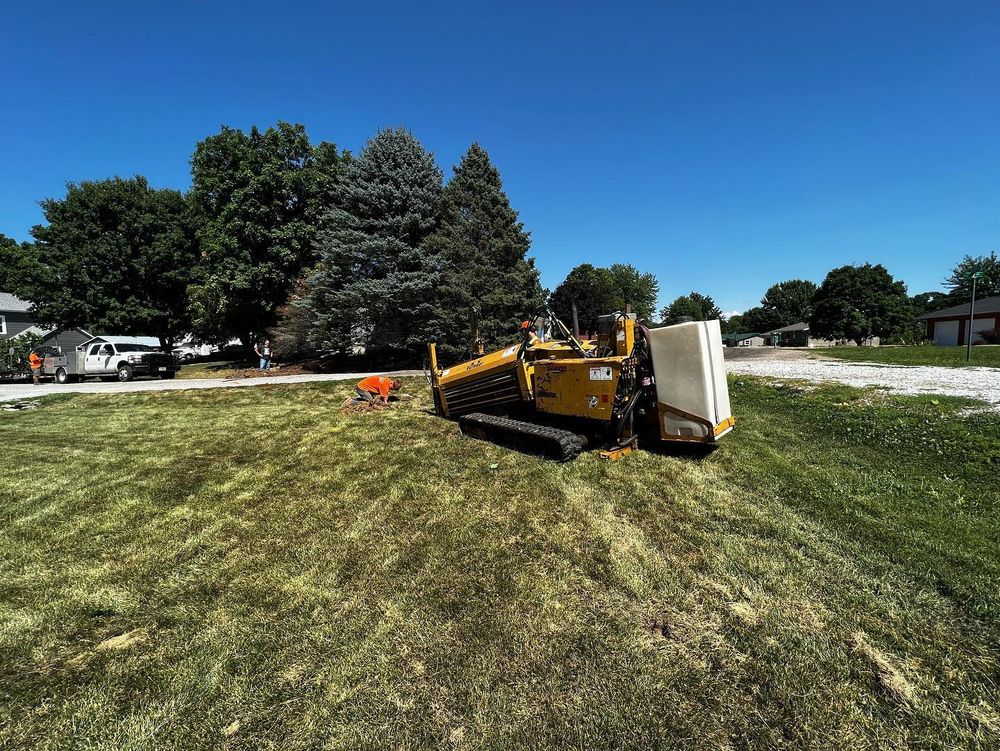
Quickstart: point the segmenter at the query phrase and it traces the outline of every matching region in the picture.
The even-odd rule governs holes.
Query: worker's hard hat
[[[527,320],[524,320],[520,325],[520,329],[527,329],[531,327],[531,322]]]

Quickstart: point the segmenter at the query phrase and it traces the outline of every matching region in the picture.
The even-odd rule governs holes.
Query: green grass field
[[[972,348],[971,362],[966,362],[966,347],[941,347],[927,344],[919,346],[891,346],[874,348],[864,347],[839,347],[817,350],[819,354],[845,360],[881,363],[896,365],[931,365],[957,367],[972,366],[1000,367],[1000,346],[976,346]]]
[[[812,390],[739,378],[731,383],[738,429],[707,459],[641,451],[611,465],[591,453],[568,465],[549,463],[460,437],[455,424],[432,416],[426,390],[387,413],[343,416],[336,411],[351,385],[335,383],[122,395],[65,395],[46,400],[38,411],[0,412],[0,551],[0,749],[95,749],[619,748],[768,749],[996,748],[1000,742],[1000,492],[1000,417],[954,399],[900,397],[833,386]]]
[[[182,364],[181,370],[177,374],[177,378],[185,379],[216,378],[224,378],[238,375],[248,369],[254,367],[254,363],[241,361],[219,360],[221,361],[197,362]]]

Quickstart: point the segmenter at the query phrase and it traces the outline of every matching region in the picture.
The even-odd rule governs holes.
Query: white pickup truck
[[[167,379],[173,378],[180,367],[178,359],[173,355],[159,350],[149,345],[125,341],[106,340],[98,342],[90,342],[78,348],[75,352],[45,359],[44,370],[54,373],[56,383],[65,383],[88,377],[114,377],[123,382],[131,381],[136,376],[145,375]]]

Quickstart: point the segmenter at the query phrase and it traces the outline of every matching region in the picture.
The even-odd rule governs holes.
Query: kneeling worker
[[[356,388],[357,396],[357,400],[368,402],[372,402],[381,397],[382,402],[388,404],[390,391],[397,391],[401,388],[401,384],[398,380],[392,379],[382,376],[370,376],[357,383]]]

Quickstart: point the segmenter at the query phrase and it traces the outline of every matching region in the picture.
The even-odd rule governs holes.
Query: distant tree
[[[440,260],[427,248],[426,239],[436,228],[442,189],[442,175],[433,158],[409,131],[400,128],[381,131],[368,142],[357,159],[351,163],[343,180],[333,191],[331,208],[317,239],[320,263],[310,281],[311,287],[308,305],[314,318],[313,339],[319,348],[348,353],[354,346],[363,346],[374,359],[418,362],[428,338],[433,335],[435,308],[434,293],[440,281]]]
[[[774,323],[765,331],[802,322],[806,322],[810,319],[812,312],[812,300],[818,287],[813,282],[806,280],[794,279],[775,284],[768,289],[761,300],[761,307],[766,314],[768,323]]]
[[[436,296],[436,326],[439,351],[446,358],[456,359],[470,354],[473,326],[488,350],[496,347],[516,334],[519,321],[539,311],[543,304],[542,291],[533,259],[527,257],[531,239],[504,191],[499,173],[482,146],[472,144],[443,190],[439,228],[427,239],[427,247],[440,264],[441,274]]]
[[[882,265],[866,264],[862,266],[843,266],[829,272],[814,296],[814,310],[810,322],[811,333],[815,336],[850,339],[861,345],[865,339],[874,336],[888,338],[904,333],[913,315],[904,283],[895,280]]]
[[[946,293],[930,291],[915,295],[910,298],[910,304],[915,316],[922,315],[948,306],[951,304]]]
[[[252,340],[276,322],[278,308],[286,302],[298,276],[315,261],[314,242],[329,193],[341,178],[350,156],[327,142],[312,146],[303,126],[281,122],[263,132],[254,127],[248,133],[227,127],[197,144],[192,160],[192,187],[189,195],[198,221],[198,234],[202,251],[196,281],[190,291],[194,330],[201,339],[222,342],[237,336],[249,350]]]
[[[952,304],[948,295],[942,292],[929,291],[915,295],[909,298],[910,316],[907,327],[901,335],[903,339],[918,342],[927,338],[927,322],[916,320],[918,316],[935,311]]]
[[[615,309],[624,311],[629,304],[639,320],[651,321],[655,314],[655,306],[659,291],[658,279],[651,273],[643,273],[630,264],[613,264],[608,268],[616,295]]]
[[[741,314],[734,315],[723,321],[723,333],[763,333],[780,327],[773,314],[768,312],[761,305],[748,309]]]
[[[664,323],[671,324],[679,322],[686,317],[699,321],[712,320],[724,318],[722,312],[711,297],[697,292],[693,291],[689,294],[678,297],[660,311],[660,318]]]
[[[781,327],[780,320],[772,313],[767,310],[762,306],[756,306],[745,311],[743,315],[743,321],[745,325],[744,332],[749,332],[764,333]]]
[[[597,331],[599,317],[616,311],[620,308],[621,297],[611,272],[605,268],[597,268],[590,264],[580,264],[572,269],[567,276],[550,295],[549,304],[554,314],[570,329],[573,325],[572,309],[575,302],[581,333]]]
[[[29,243],[21,243],[0,233],[0,290],[30,301],[40,285],[44,284],[44,269],[39,265],[34,247]]]
[[[185,198],[178,191],[152,189],[143,177],[68,184],[66,198],[41,201],[47,224],[34,227],[34,256],[41,269],[41,280],[32,293],[33,315],[39,322],[64,327],[80,326],[99,331],[130,335],[151,335],[159,337],[162,345],[171,348],[175,338],[190,328],[185,295],[197,254],[194,227]]]
[[[948,298],[952,305],[968,301],[971,297],[972,277],[977,272],[983,275],[976,283],[976,291],[977,297],[986,297],[1000,295],[1000,260],[995,251],[985,255],[974,257],[966,255],[955,267],[943,284],[949,289]]]

